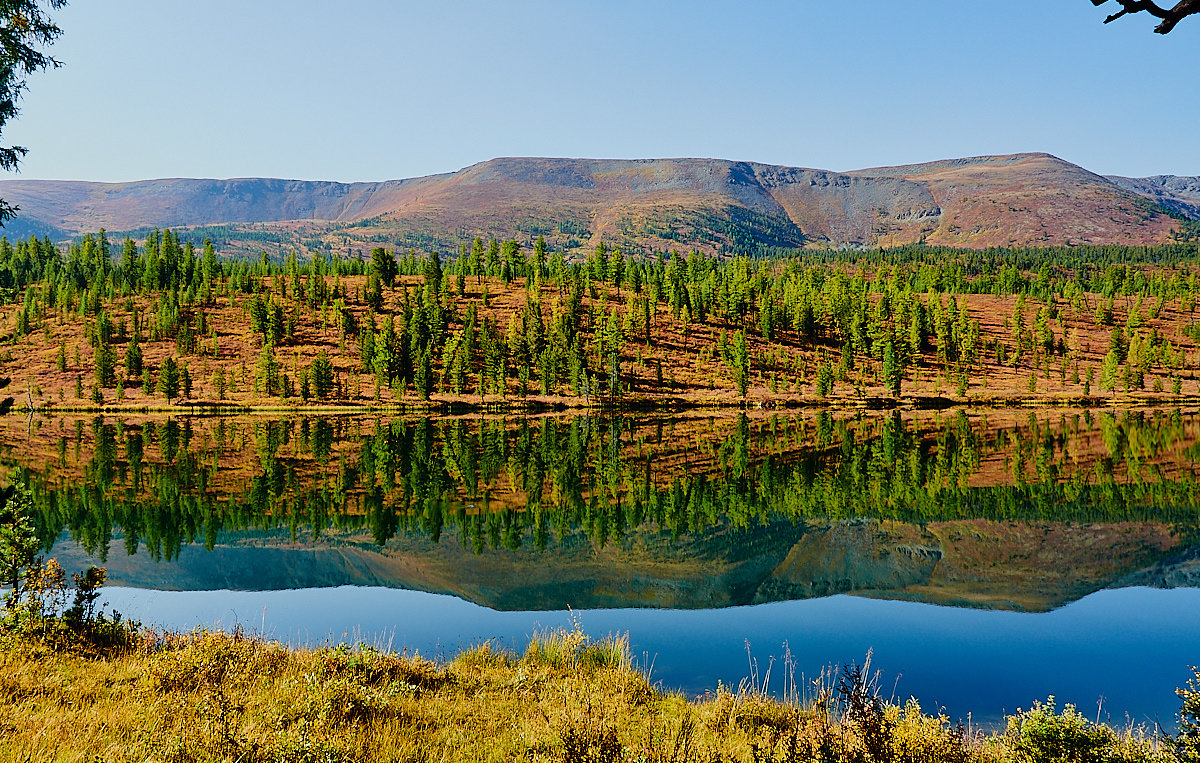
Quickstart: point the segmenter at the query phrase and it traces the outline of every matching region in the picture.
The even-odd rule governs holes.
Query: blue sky
[[[113,181],[165,177],[276,177],[349,181],[387,179],[450,171],[497,156],[667,157],[705,156],[842,170],[980,154],[1045,150],[1104,174],[1200,174],[1200,17],[1186,20],[1167,38],[1151,33],[1155,20],[1143,13],[1103,26],[1107,11],[1084,0],[853,0],[726,2],[647,0],[383,1],[75,0],[55,16],[65,34],[53,49],[64,68],[32,77],[19,120],[4,127],[3,139],[30,148],[21,177]]]

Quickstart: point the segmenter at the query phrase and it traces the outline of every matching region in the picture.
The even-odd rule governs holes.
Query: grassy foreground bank
[[[105,618],[46,622],[36,631],[9,618],[0,635],[0,761],[490,761],[809,761],[894,762],[1043,761],[1197,761],[1200,697],[1196,684],[1180,692],[1184,703],[1180,735],[1174,739],[1092,724],[1069,707],[1057,710],[1052,701],[1010,718],[1003,734],[971,733],[910,703],[902,707],[880,700],[864,671],[849,667],[803,702],[781,703],[748,689],[725,690],[694,701],[656,689],[631,662],[624,639],[594,641],[577,631],[540,634],[520,656],[481,645],[443,663],[349,647],[297,651],[241,634],[202,632],[184,635],[139,632]]]

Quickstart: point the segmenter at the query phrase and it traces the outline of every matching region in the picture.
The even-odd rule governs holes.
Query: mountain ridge
[[[961,158],[844,172],[711,158],[619,159],[499,157],[452,172],[397,180],[348,183],[267,178],[169,178],[119,183],[25,180],[0,180],[0,196],[22,209],[8,229],[16,236],[34,234],[66,239],[102,228],[116,233],[166,227],[204,229],[224,251],[265,249],[274,254],[291,248],[346,251],[382,245],[421,249],[454,248],[476,236],[530,241],[542,234],[554,248],[580,252],[602,240],[634,252],[674,249],[729,253],[804,246],[889,246],[918,242],[967,247],[1167,243],[1182,220],[1200,220],[1200,179],[1167,175],[1139,178],[1104,176],[1046,153],[1025,153]]]

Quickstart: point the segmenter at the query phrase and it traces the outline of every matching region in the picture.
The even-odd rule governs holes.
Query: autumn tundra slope
[[[22,180],[0,181],[0,196],[22,207],[9,235],[37,234],[62,239],[103,228],[115,233],[160,227],[193,228],[225,251],[350,250],[382,245],[449,249],[472,237],[530,240],[542,234],[554,249],[584,251],[601,239],[631,252],[672,249],[743,253],[767,247],[892,245],[915,242],[971,247],[1082,244],[1149,244],[1169,241],[1188,219],[1200,219],[1200,186],[1194,178],[1106,178],[1050,155],[1036,153],[961,159],[843,173],[715,159],[596,160],[588,159],[498,158],[443,175],[372,183],[345,183],[263,179],[202,180],[174,179],[119,183]]]

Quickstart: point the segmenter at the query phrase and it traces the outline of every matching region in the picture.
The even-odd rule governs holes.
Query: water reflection
[[[265,589],[347,584],[391,586],[449,593],[501,610],[646,606],[701,609],[846,592],[997,608],[1046,610],[1110,585],[1194,585],[1200,505],[1197,474],[1200,420],[1193,410],[921,415],[735,415],[720,417],[588,417],[376,420],[366,417],[6,419],[1,435],[5,461],[18,467],[34,489],[40,537],[65,560],[104,559],[115,582],[153,587]]]

